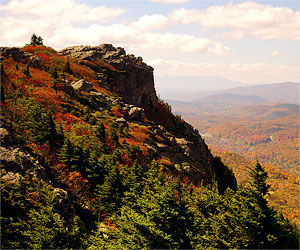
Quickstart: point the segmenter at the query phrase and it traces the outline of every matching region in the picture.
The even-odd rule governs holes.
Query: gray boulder
[[[137,107],[133,107],[129,110],[128,117],[131,120],[136,120],[140,121],[143,120],[144,116],[144,109],[142,108]]]
[[[86,91],[88,92],[89,91],[93,88],[93,84],[83,79],[80,80],[76,82],[72,82],[71,85],[75,90]]]

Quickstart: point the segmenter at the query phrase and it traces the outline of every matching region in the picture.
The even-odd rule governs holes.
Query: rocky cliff
[[[123,98],[123,102],[116,102],[124,107],[124,103],[132,104],[138,106],[153,106],[158,100],[154,85],[153,68],[145,64],[142,58],[131,55],[127,55],[124,49],[119,47],[115,48],[110,44],[103,44],[98,46],[75,46],[64,49],[59,52],[59,55],[70,56],[84,63],[84,61],[100,61],[105,66],[109,65],[113,67],[99,67],[95,69],[98,82],[101,84],[107,83],[108,88],[119,95]],[[163,126],[151,127],[150,132],[155,135],[161,135],[162,141],[153,141],[146,145],[151,154],[163,156],[171,159],[178,169],[182,171],[197,185],[211,182],[215,172],[212,162],[212,156],[209,151],[207,146],[197,131],[192,128],[192,126],[182,121],[182,125],[180,131],[172,132]],[[145,123],[143,119],[138,119],[141,125],[148,126],[149,124]],[[158,117],[158,121],[164,117]]]
[[[107,82],[111,91],[113,91],[123,98],[124,102],[139,106],[143,104],[149,105],[157,102],[158,100],[154,87],[153,68],[144,63],[142,57],[136,57],[132,54],[127,55],[124,49],[119,47],[115,48],[110,44],[104,44],[97,46],[75,46],[69,47],[60,51],[59,54],[72,57],[82,61],[99,61],[104,67],[101,67],[95,68],[97,80],[103,84]]]
[[[54,65],[49,63],[48,55],[54,52],[55,58],[59,55],[62,61],[71,60],[74,66],[78,64],[92,69],[93,74],[91,79],[86,79],[80,78],[79,72],[76,76],[77,81],[72,81],[65,79],[63,85],[59,88],[69,94],[71,99],[80,92],[88,93],[88,98],[97,99],[100,104],[89,104],[92,108],[93,112],[106,112],[102,117],[117,125],[112,126],[122,126],[133,130],[133,127],[139,127],[139,130],[146,129],[148,139],[143,141],[141,145],[146,153],[156,159],[164,158],[171,162],[167,170],[171,173],[179,172],[193,182],[197,186],[211,182],[218,173],[217,167],[214,164],[213,157],[204,141],[199,134],[193,127],[171,113],[168,105],[158,100],[154,86],[153,73],[153,68],[145,64],[142,58],[126,54],[123,48],[116,48],[109,44],[103,44],[98,46],[75,46],[64,49],[57,53],[52,49],[45,53],[46,48],[37,48],[43,50],[39,53],[31,48],[20,49],[15,47],[11,48],[1,47],[1,58],[4,62],[10,58],[18,63],[29,65],[43,72],[50,72],[49,69]],[[105,93],[100,93],[96,87],[101,87],[113,92],[118,95],[114,97]],[[117,109],[122,112],[122,118],[111,113],[111,109]],[[68,99],[68,109],[72,108],[72,101]],[[57,92],[58,83],[55,87]]]

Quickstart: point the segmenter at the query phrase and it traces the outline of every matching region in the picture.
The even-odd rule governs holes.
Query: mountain
[[[247,84],[240,82],[230,80],[222,77],[212,76],[156,76],[155,79],[156,84],[159,95],[164,99],[169,99],[185,101],[195,99],[199,97],[198,92],[207,91],[215,91],[219,89],[230,89],[236,87],[247,86]],[[170,86],[168,87],[159,87],[161,86]]]
[[[243,95],[228,93],[220,93],[222,94],[217,94],[208,96],[200,99],[199,99],[193,103],[198,105],[209,104],[225,104],[230,105],[245,104],[258,103],[262,103],[267,102],[267,100],[259,96],[255,95]]]
[[[126,54],[125,50],[108,44],[96,46],[72,46],[58,52],[52,48],[44,46],[40,37],[33,35],[30,44],[23,47],[1,47],[1,133],[1,249],[60,249],[64,248],[87,249],[142,248],[154,249],[233,248],[294,248],[299,243],[293,227],[288,221],[281,217],[270,207],[266,198],[268,187],[265,181],[266,172],[258,162],[253,166],[250,174],[252,178],[249,186],[237,186],[233,172],[217,157],[213,156],[197,130],[170,111],[172,107],[157,98],[153,78],[153,68],[145,64],[141,58]]]
[[[191,101],[193,98],[193,102],[201,101],[202,98],[215,95],[222,94],[232,94],[249,96],[250,95],[254,95],[265,99],[269,102],[292,103],[299,103],[299,97],[300,83],[284,82],[286,83],[280,83],[266,84],[256,85],[244,87],[239,87],[223,90],[198,92],[199,97],[197,100],[192,97],[196,95],[191,96]]]

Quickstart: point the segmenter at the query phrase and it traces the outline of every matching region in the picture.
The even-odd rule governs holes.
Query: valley
[[[245,183],[249,178],[249,171],[247,166],[255,164],[256,158],[262,163],[268,171],[269,181],[271,185],[271,194],[269,198],[272,205],[294,222],[299,223],[299,112],[299,105],[295,104],[280,104],[270,103],[245,105],[207,104],[200,105],[177,103],[173,102],[172,108],[175,113],[181,115],[183,119],[193,125],[199,132],[214,154],[220,156],[225,164],[232,168],[239,183]]]

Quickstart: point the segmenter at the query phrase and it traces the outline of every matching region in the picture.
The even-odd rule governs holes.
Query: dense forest
[[[1,59],[1,241],[1,249],[41,249],[82,248],[86,249],[121,248],[182,248],[187,249],[224,248],[270,248],[299,248],[298,228],[271,207],[268,200],[270,187],[267,180],[268,174],[258,161],[249,168],[249,182],[238,185],[231,170],[223,164],[219,157],[214,157],[207,151],[205,160],[211,164],[212,178],[207,177],[210,170],[197,169],[195,163],[187,157],[177,161],[168,151],[180,142],[185,146],[185,141],[172,135],[181,135],[187,125],[180,117],[172,114],[169,106],[161,101],[143,106],[144,116],[139,115],[131,120],[127,110],[142,110],[124,103],[121,97],[110,90],[110,78],[117,74],[126,74],[104,60],[90,61],[80,61],[75,58],[61,55],[54,49],[44,46],[41,37],[33,36],[30,43],[24,47],[12,49],[13,53]],[[95,75],[100,69],[107,74],[107,82],[100,84]],[[79,89],[72,82],[87,83]],[[154,148],[154,142],[159,146],[160,151]]]

